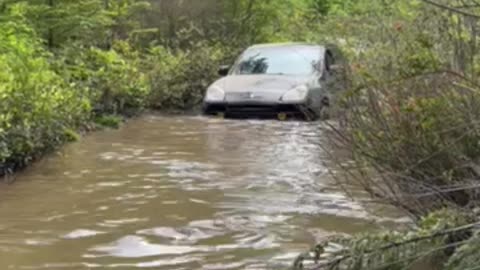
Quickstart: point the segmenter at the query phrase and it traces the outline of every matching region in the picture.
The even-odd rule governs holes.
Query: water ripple
[[[295,256],[323,237],[336,233],[352,233],[372,229],[372,220],[379,222],[390,222],[395,219],[370,215],[363,206],[349,199],[330,176],[337,170],[326,166],[329,157],[320,146],[323,137],[321,123],[310,123],[248,120],[244,121],[223,120],[199,117],[165,117],[152,115],[132,120],[120,129],[93,133],[79,142],[67,146],[61,154],[48,157],[19,176],[18,183],[3,190],[0,208],[0,269],[130,269],[144,268],[172,270],[189,269],[276,269],[290,265]]]

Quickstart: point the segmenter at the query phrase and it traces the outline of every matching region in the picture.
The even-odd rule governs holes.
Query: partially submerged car
[[[276,117],[282,120],[292,117],[298,117],[310,120],[318,119],[330,104],[332,95],[341,83],[342,76],[338,76],[338,70],[343,69],[341,55],[335,47],[296,43],[283,44],[270,44],[256,45],[249,48],[240,56],[232,67],[224,66],[220,68],[219,73],[223,77],[211,85],[207,90],[204,100],[203,109],[205,114],[232,117]]]

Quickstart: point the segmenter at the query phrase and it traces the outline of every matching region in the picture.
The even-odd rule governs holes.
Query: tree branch
[[[480,16],[475,14],[470,13],[459,9],[455,8],[442,4],[435,2],[431,0],[421,0],[426,3],[442,9],[443,9],[465,16],[477,19],[480,19]]]

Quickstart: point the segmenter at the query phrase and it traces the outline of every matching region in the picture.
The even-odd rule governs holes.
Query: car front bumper
[[[219,103],[204,103],[203,108],[204,114],[209,115],[224,115],[225,117],[238,118],[279,118],[279,116],[291,118],[306,118],[309,110],[305,104],[296,104],[274,103],[246,102],[231,103],[225,102],[221,102]]]

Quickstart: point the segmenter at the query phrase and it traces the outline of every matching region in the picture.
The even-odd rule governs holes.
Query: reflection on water
[[[192,117],[171,118],[156,116],[148,116],[132,121],[120,129],[91,134],[82,141],[68,146],[61,152],[43,160],[19,176],[15,185],[0,188],[0,269],[131,269],[140,268],[165,269],[275,269],[282,265],[289,265],[294,257],[314,243],[316,239],[334,233],[353,233],[371,228],[371,216],[359,205],[352,202],[335,186],[322,162],[327,157],[318,145],[323,137],[319,123],[309,123],[265,121],[231,121]]]

